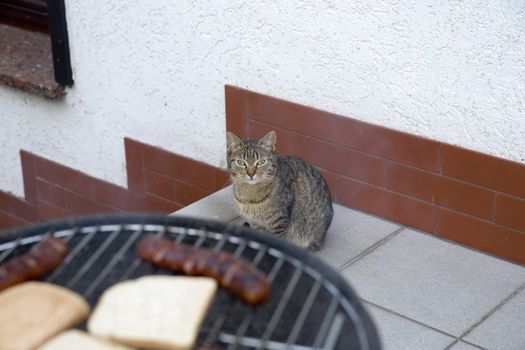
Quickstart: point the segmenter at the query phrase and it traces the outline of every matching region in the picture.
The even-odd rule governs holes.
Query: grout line
[[[495,189],[492,191],[496,194],[507,196],[513,198],[517,200],[521,200],[521,201],[525,200],[525,197],[505,192]]]
[[[395,315],[409,321],[444,335],[454,339],[451,344],[446,347],[445,350],[449,349],[460,341],[464,342],[482,350],[487,350],[480,346],[475,344],[468,341],[463,340],[458,337],[451,334],[419,321],[382,306],[375,303],[367,300],[363,298],[358,298],[362,301],[367,304],[371,305],[380,309],[384,311]]]
[[[471,214],[455,209],[441,206],[441,208],[447,211],[462,215],[467,217],[473,219],[486,223],[508,230],[518,233],[523,234],[523,231],[520,230],[512,227],[503,225],[487,219],[481,218]]]
[[[515,296],[523,290],[525,289],[525,283],[523,283],[523,284],[501,302],[498,304],[493,308],[479,320],[476,322],[468,329],[459,336],[459,339],[461,339],[467,335],[471,332],[483,322],[490,317],[507,303]]]
[[[481,350],[487,350],[487,349],[473,343],[467,341],[461,340],[458,338],[457,338],[450,344],[446,346],[444,350],[448,350],[452,349],[454,345],[458,344],[459,342],[463,342],[471,346]]]
[[[393,314],[400,317],[404,319],[412,322],[429,329],[457,340],[457,336],[455,336],[451,334],[426,324],[414,319],[382,306],[375,303],[367,300],[363,298],[358,298],[362,301],[367,304],[371,305],[389,313]]]
[[[405,226],[401,226],[393,232],[384,238],[374,244],[358,255],[342,265],[341,267],[337,268],[337,271],[341,271],[351,265],[379,247],[397,235],[406,228]]]
[[[399,192],[389,188],[380,186],[355,177],[350,176],[341,174],[340,173],[336,173],[336,175],[342,178],[350,180],[372,187],[376,189],[382,190],[386,192],[407,198],[416,201],[420,203],[431,205],[433,204],[432,202],[415,197],[405,193]],[[321,167],[320,167],[318,168],[325,169]]]
[[[446,346],[444,350],[449,350],[460,341],[459,340],[457,337],[453,342]]]

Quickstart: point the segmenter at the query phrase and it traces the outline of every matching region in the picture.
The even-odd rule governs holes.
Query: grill
[[[226,252],[249,261],[265,274],[271,282],[271,293],[269,301],[262,305],[249,306],[220,288],[201,326],[196,349],[205,346],[216,346],[220,349],[286,349],[295,350],[318,349],[380,349],[378,337],[374,325],[353,291],[337,273],[315,256],[280,239],[243,227],[216,222],[189,218],[151,215],[128,214],[91,217],[41,224],[0,234],[0,262],[23,253],[48,234],[67,240],[70,251],[64,262],[44,280],[69,288],[84,296],[93,308],[103,291],[117,282],[146,275],[172,274],[171,272],[155,268],[137,258],[134,251],[136,242],[143,236],[149,234],[162,235],[179,242]],[[84,323],[79,328],[86,328]]]

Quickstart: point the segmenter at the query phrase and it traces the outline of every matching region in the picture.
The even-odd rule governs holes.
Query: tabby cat
[[[318,171],[300,158],[294,157],[277,155],[275,147],[276,141],[276,133],[272,131],[259,140],[242,140],[233,134],[227,132],[227,154],[228,168],[233,184],[233,200],[238,211],[252,228],[265,230],[276,235],[281,236],[299,246],[313,250],[320,250],[333,215],[333,209],[329,190],[323,178]]]

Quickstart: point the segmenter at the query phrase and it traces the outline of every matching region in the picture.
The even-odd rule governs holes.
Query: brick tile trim
[[[0,230],[48,220],[84,215],[118,212],[151,212],[170,213],[194,202],[220,189],[229,183],[229,177],[226,171],[131,139],[124,138],[128,180],[128,188],[112,184],[21,149],[22,168],[25,194],[23,199],[4,192],[0,191]]]
[[[399,222],[407,226],[444,237],[518,263],[525,264],[525,165],[447,144],[379,126],[232,86],[226,85],[225,89],[226,115],[226,129],[244,138],[259,138],[272,129],[277,132],[277,147],[280,154],[296,155],[308,161],[320,169],[328,184],[335,202]]]

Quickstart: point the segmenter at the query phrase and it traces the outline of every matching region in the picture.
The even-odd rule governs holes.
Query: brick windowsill
[[[6,25],[0,24],[0,83],[21,89],[27,92],[48,98],[58,98],[65,94],[64,86],[57,84],[54,79],[54,71],[52,57],[50,37],[43,33],[28,31]]]

